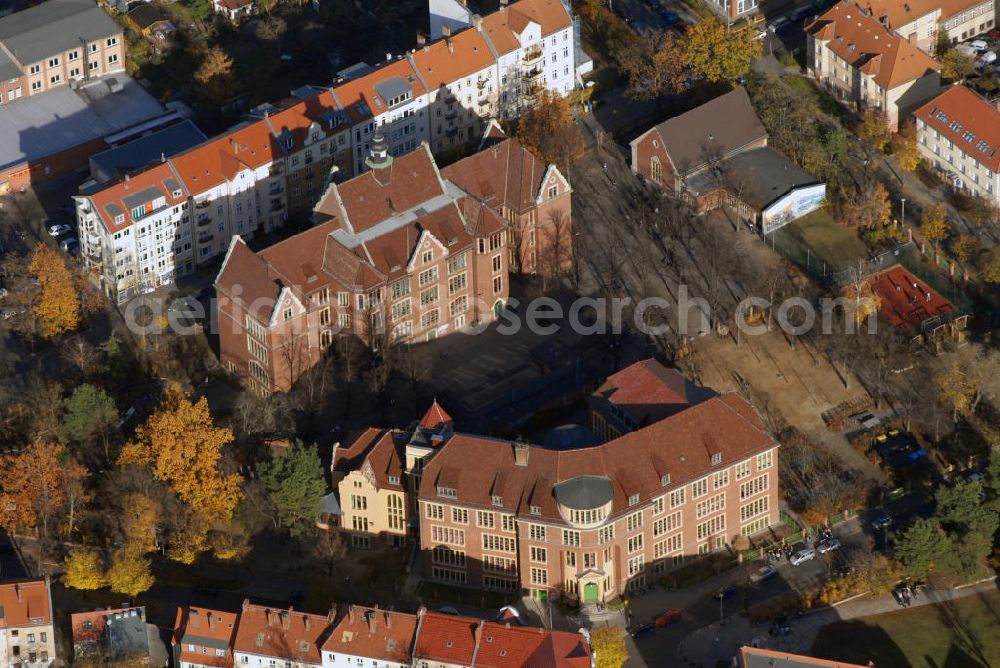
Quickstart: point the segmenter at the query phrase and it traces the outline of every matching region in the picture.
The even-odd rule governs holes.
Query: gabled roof
[[[119,34],[123,30],[92,0],[49,0],[0,19],[0,42],[24,67],[84,44]]]
[[[542,38],[572,26],[572,22],[568,13],[560,0],[520,0],[484,17],[482,21],[483,30],[492,44],[500,54],[505,54],[520,48],[519,38],[530,21],[540,25]]]
[[[192,606],[178,607],[172,641],[173,645],[180,647],[180,661],[223,668],[233,665],[231,652],[239,621],[238,613],[219,611]],[[213,651],[200,652],[200,648],[211,650],[225,650],[225,656],[219,656]],[[194,645],[196,650],[192,651],[188,649],[188,645]]]
[[[914,116],[960,147],[962,151],[976,161],[988,167],[991,171],[1000,172],[1000,111],[963,85],[956,85],[947,89],[938,96],[914,112]]]
[[[360,469],[366,462],[374,476],[378,487],[401,489],[401,479],[404,463],[401,451],[405,443],[405,435],[401,432],[369,428],[347,447],[338,448],[334,456],[333,470],[344,473]],[[394,477],[395,482],[390,482],[389,477]]]
[[[675,369],[665,367],[653,358],[635,363],[608,377],[595,393],[622,409],[639,426],[660,420],[714,395],[711,390],[694,385]]]
[[[740,668],[865,668],[867,667],[857,664],[821,659],[779,651],[744,646],[740,650]]]
[[[147,204],[159,197],[164,197],[164,208],[178,205],[186,201],[187,191],[168,164],[160,163],[133,176],[128,177],[94,194],[92,200],[96,211],[107,230],[113,234],[131,225],[135,222],[132,216],[134,208],[141,204]],[[147,215],[153,210],[148,208],[143,215]],[[122,216],[119,223],[118,216]]]
[[[858,0],[857,5],[882,24],[893,30],[897,30],[910,23],[932,13],[942,7],[942,0]]]
[[[739,87],[731,91],[678,116],[666,120],[634,140],[633,145],[652,132],[656,133],[676,171],[681,175],[688,175],[715,160],[721,159],[756,142],[766,141],[767,133],[751,104],[745,88]]]
[[[252,304],[251,315],[261,323],[268,323],[281,291],[281,285],[273,278],[266,262],[246,246],[245,242],[238,235],[233,237],[229,250],[215,281],[215,286],[227,294],[231,292],[234,286],[241,286],[240,298],[248,307]]]
[[[832,52],[866,74],[870,75],[879,86],[887,90],[891,90],[933,72],[940,71],[940,64],[913,44],[892,32],[851,2],[845,0],[838,3],[805,27],[806,32],[823,41]]]
[[[472,155],[455,162],[441,170],[441,177],[452,182],[464,191],[484,202],[491,208],[505,206],[519,213],[529,209],[535,205],[546,173],[546,165],[514,139],[504,139]]]
[[[234,651],[262,656],[317,664],[321,662],[320,645],[331,620],[327,617],[291,610],[276,609],[249,603],[245,600],[240,616],[234,647]]]
[[[612,515],[628,512],[630,495],[637,494],[645,501],[710,473],[776,446],[754,409],[746,400],[734,394],[713,397],[650,425],[598,446],[583,448],[554,450],[534,445],[529,446],[529,464],[524,466],[515,465],[513,442],[463,434],[453,435],[425,467],[421,480],[420,499],[438,499],[438,486],[454,488],[460,502],[490,507],[493,503],[491,488],[500,477],[503,483],[502,507],[510,512],[561,521],[552,488],[558,483],[583,476],[606,477],[612,481],[614,491]],[[661,482],[664,474],[670,474],[670,482],[665,488]],[[721,456],[719,464],[712,464],[715,453]],[[530,506],[537,506],[539,513],[530,513]]]
[[[449,38],[442,39],[418,49],[409,56],[417,72],[430,91],[452,84],[467,76],[474,74],[492,66],[496,62],[489,46],[480,31],[472,28],[460,32]]]
[[[591,649],[579,633],[515,626],[461,616],[425,611],[421,616],[413,655],[414,659],[484,668],[588,668],[591,664]]]
[[[427,92],[408,59],[400,59],[384,65],[367,74],[337,85],[333,91],[334,97],[355,123],[390,112],[389,101],[383,98],[383,94],[378,90],[377,85],[390,81],[398,82],[408,88],[412,100]]]
[[[355,605],[351,605],[333,626],[329,635],[322,647],[323,651],[400,664],[410,664],[417,625],[417,615]]]
[[[48,582],[44,580],[21,580],[0,583],[0,629],[19,628],[48,625],[52,624],[52,617],[51,602]]]

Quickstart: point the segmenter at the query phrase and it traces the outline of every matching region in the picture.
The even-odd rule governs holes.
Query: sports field
[[[774,233],[776,246],[790,259],[818,274],[831,273],[845,269],[868,255],[867,247],[858,237],[855,230],[838,225],[825,209],[819,209],[781,228]]]

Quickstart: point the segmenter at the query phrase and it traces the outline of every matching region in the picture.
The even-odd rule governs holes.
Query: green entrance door
[[[584,603],[596,603],[598,600],[598,585],[595,583],[586,583],[584,589]]]
[[[535,596],[537,601],[544,603],[547,601],[547,590],[535,590]]]

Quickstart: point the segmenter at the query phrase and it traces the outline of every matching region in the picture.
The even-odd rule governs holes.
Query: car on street
[[[638,639],[644,636],[654,634],[656,626],[654,623],[648,623],[638,626],[631,630],[630,634],[633,639]]]
[[[713,594],[713,598],[717,600],[722,600],[729,597],[733,595],[737,592],[737,587],[734,585],[729,585],[717,591]]]
[[[0,317],[4,320],[8,320],[15,317],[21,313],[22,311],[16,308],[7,308],[0,311]]]
[[[683,610],[674,608],[666,610],[662,613],[654,618],[654,624],[658,627],[666,626],[674,623],[680,620],[683,614]]]
[[[778,574],[778,570],[772,565],[768,565],[760,568],[753,572],[750,576],[750,581],[753,583],[757,583],[765,581]]]
[[[841,542],[835,538],[828,538],[821,541],[817,544],[816,549],[819,554],[824,554],[839,549],[841,546]]]
[[[49,236],[56,237],[61,236],[72,232],[72,227],[67,224],[60,223],[51,225],[47,228]]]
[[[813,560],[816,556],[816,550],[811,548],[805,548],[798,551],[791,556],[790,562],[793,566],[797,566],[807,561]]]
[[[874,530],[882,530],[892,526],[893,522],[892,517],[888,512],[882,511],[872,520],[871,525]]]
[[[74,237],[67,237],[60,241],[59,245],[62,250],[67,253],[74,254],[78,250],[79,246],[78,240]]]
[[[981,52],[986,51],[988,47],[988,44],[985,40],[980,39],[969,42],[970,46],[977,51]]]

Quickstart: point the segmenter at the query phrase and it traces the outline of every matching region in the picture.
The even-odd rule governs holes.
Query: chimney
[[[484,620],[480,619],[476,627],[475,632],[475,645],[478,647],[481,642],[484,624]]]
[[[528,444],[519,440],[513,444],[515,465],[523,467],[527,467],[529,459],[530,449]]]
[[[385,622],[387,630],[392,628],[392,616],[390,611],[386,611],[384,616],[385,618]]]
[[[348,617],[351,624],[353,624],[355,620],[354,617],[354,606],[349,604],[348,609]]]
[[[452,33],[451,26],[447,23],[442,23],[441,30],[442,36],[446,37],[450,37]]]
[[[449,51],[449,53],[453,54],[454,52],[454,46],[452,40],[449,38],[445,38],[446,45]]]
[[[208,626],[210,630],[214,630],[215,626],[214,616],[210,613],[208,613],[207,616]]]
[[[336,619],[336,611],[335,607],[331,607],[330,611],[328,612],[327,619],[328,624],[333,624]]]
[[[288,631],[290,627],[290,614],[286,612],[281,613],[282,626],[283,630]]]
[[[378,608],[379,607],[375,606],[374,610],[370,612],[366,615],[368,621],[369,629],[369,635],[373,635],[376,631],[377,627],[378,612]]]
[[[338,441],[333,444],[332,449],[331,465],[330,468],[332,474],[333,472],[337,457],[338,451],[340,446],[340,442]]]
[[[265,609],[264,613],[265,617],[266,626],[270,628],[272,626],[273,622],[271,611],[269,609]]]
[[[418,31],[416,37],[416,43],[418,47],[422,47],[426,45],[426,38],[423,33]]]
[[[482,17],[478,14],[473,14],[472,21],[473,19],[473,24],[478,31],[482,32],[482,25],[483,21]]]
[[[14,586],[16,597],[16,598],[19,603],[22,602],[22,596],[21,585],[19,584],[15,584]]]
[[[303,615],[303,620],[304,628],[306,632],[310,631],[310,619],[309,615]]]

